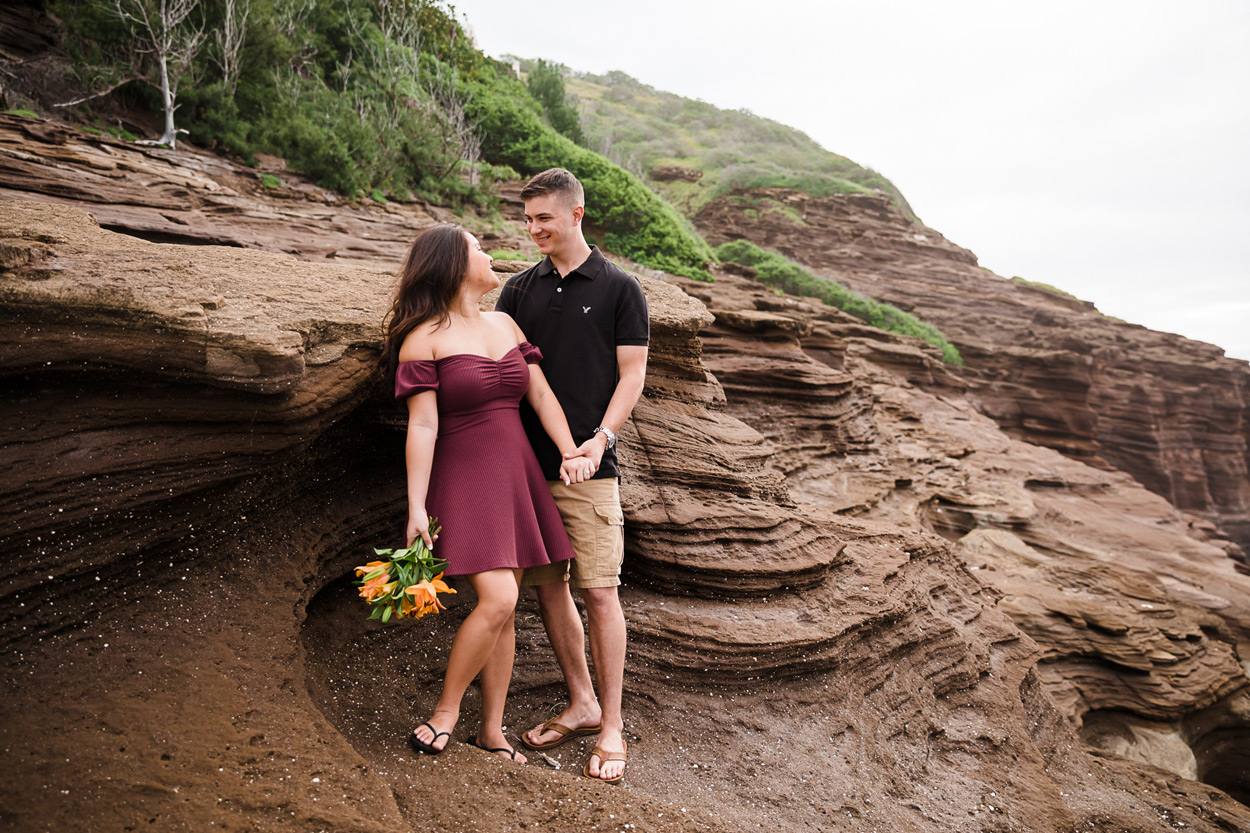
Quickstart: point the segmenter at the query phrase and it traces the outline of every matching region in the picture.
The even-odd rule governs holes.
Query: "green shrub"
[[[754,220],[765,214],[771,214],[783,221],[799,227],[806,227],[807,224],[800,212],[792,206],[780,201],[767,197],[754,197],[743,194],[732,194],[727,197],[727,201],[739,206],[740,213],[749,219]]]
[[[499,260],[538,262],[542,260],[543,256],[537,253],[526,253],[503,249],[498,249],[489,251],[489,255],[494,259]]]
[[[371,197],[376,203],[386,204],[388,201],[381,189],[373,188],[370,192]]]
[[[104,129],[115,138],[129,142],[136,142],[140,137],[122,128],[110,126]]]
[[[580,145],[585,145],[585,140],[576,108],[570,104],[565,90],[563,66],[538,59],[528,73],[526,81],[527,87],[532,96],[541,104],[551,126],[561,134]]]
[[[522,176],[509,165],[495,165],[488,162],[480,162],[477,167],[481,183],[487,188],[501,182],[518,180]]]
[[[724,169],[717,184],[708,195],[708,199],[713,199],[735,190],[744,190],[768,188],[783,188],[800,191],[814,197],[822,197],[839,194],[871,193],[872,189],[840,177],[820,172],[798,172],[781,170],[772,166],[766,161],[753,164],[735,164]]]
[[[678,213],[630,173],[600,155],[577,145],[545,123],[538,105],[519,81],[493,73],[474,84],[470,111],[483,139],[482,154],[496,164],[506,164],[528,176],[551,167],[565,167],[577,176],[585,188],[588,230],[598,233],[604,246],[647,266],[696,279],[711,280],[705,266],[715,258],[709,246]]]
[[[267,173],[262,173],[260,179],[262,186],[269,189],[275,189],[280,188],[283,184],[279,177],[275,175]]]
[[[780,255],[763,249],[745,239],[724,243],[714,251],[721,262],[735,262],[755,269],[760,282],[792,294],[819,298],[826,304],[842,310],[879,329],[918,338],[938,348],[945,362],[962,366],[964,362],[957,349],[935,327],[891,305],[861,296],[843,287],[835,281],[821,278]]]

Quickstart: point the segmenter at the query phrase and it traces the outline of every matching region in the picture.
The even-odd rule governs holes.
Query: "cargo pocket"
[[[619,503],[613,502],[611,503],[599,503],[593,504],[594,511],[604,523],[615,526],[623,526],[623,511]]]
[[[603,578],[619,576],[622,566],[624,550],[623,513],[619,501],[592,504],[599,524],[595,534],[596,570],[598,577]]]

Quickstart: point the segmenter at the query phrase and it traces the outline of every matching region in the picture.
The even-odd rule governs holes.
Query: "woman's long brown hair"
[[[382,371],[389,384],[393,381],[398,364],[398,355],[405,336],[427,321],[434,320],[441,327],[449,318],[451,306],[459,291],[469,265],[469,246],[466,233],[460,226],[445,223],[428,228],[416,238],[402,267],[388,317],[381,361]]]

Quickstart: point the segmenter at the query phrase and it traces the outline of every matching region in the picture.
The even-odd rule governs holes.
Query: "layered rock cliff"
[[[0,198],[23,199],[88,207],[100,226],[154,242],[228,246],[294,254],[305,260],[362,263],[397,262],[410,244],[413,229],[455,216],[450,210],[417,202],[404,204],[351,201],[319,187],[300,174],[286,171],[283,160],[261,156],[262,164],[253,169],[213,154],[178,152],[159,147],[142,146],[91,133],[63,124],[0,113]],[[499,233],[481,229],[484,243],[501,241]]]
[[[959,348],[967,363],[971,399],[1012,436],[1056,449],[1084,462],[1118,468],[1183,510],[1219,523],[1245,551],[1250,545],[1250,363],[1224,357],[1220,348],[1102,316],[1090,304],[1041,287],[1005,280],[977,266],[974,254],[945,240],[940,233],[912,222],[883,195],[854,195],[814,198],[794,191],[772,189],[731,195],[707,205],[694,220],[713,245],[741,237],[772,249],[863,294],[895,304],[936,325]]]
[[[622,436],[628,537],[625,603],[631,634],[626,703],[631,760],[624,790],[577,778],[590,741],[573,742],[521,768],[456,743],[442,757],[411,759],[402,737],[434,704],[451,634],[473,601],[465,585],[447,613],[401,627],[367,623],[347,575],[361,556],[398,535],[404,501],[400,413],[372,373],[393,262],[354,266],[221,246],[160,244],[100,228],[86,213],[27,190],[28,199],[0,202],[0,368],[8,391],[1,449],[7,565],[0,591],[0,635],[8,649],[0,690],[16,719],[0,726],[0,745],[16,765],[0,791],[0,817],[14,830],[97,829],[377,830],[432,825],[451,830],[514,829],[1001,831],[1237,830],[1250,826],[1246,755],[1250,582],[1226,555],[1230,542],[1124,476],[1009,437],[964,398],[968,385],[919,342],[879,332],[824,306],[781,297],[725,272],[713,285],[646,279],[654,336],[645,394]],[[556,712],[563,689],[531,601],[518,612],[518,662],[507,720],[517,731]],[[156,154],[172,172],[209,164],[193,155],[115,148],[110,153]],[[406,236],[430,220],[405,208]],[[130,204],[142,206],[149,179],[135,181]],[[473,694],[455,740],[472,732]]]
[[[885,338],[839,311],[812,302],[777,298],[766,287],[724,274],[715,286],[684,285],[713,308],[717,322],[703,336],[707,364],[726,388],[729,412],[761,430],[773,444],[795,498],[855,516],[932,532],[954,543],[955,553],[1000,597],[997,606],[1040,646],[1039,678],[1056,704],[1091,741],[1192,776],[1202,775],[1244,795],[1247,768],[1238,746],[1250,747],[1248,728],[1235,717],[1249,704],[1242,660],[1250,643],[1250,582],[1226,552],[1232,544],[1119,472],[1090,467],[1041,447],[1010,439],[957,394],[935,351],[917,341]],[[873,427],[853,443],[837,430],[849,424],[827,395],[840,382],[860,391]],[[1211,734],[1199,739],[1199,725],[1209,725]],[[888,361],[878,358],[891,340]]]

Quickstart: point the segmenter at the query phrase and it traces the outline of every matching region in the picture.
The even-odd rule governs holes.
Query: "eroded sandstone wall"
[[[882,195],[852,195],[815,198],[780,188],[733,195],[706,206],[695,223],[713,245],[741,237],[776,251],[867,296],[887,301],[936,325],[959,348],[968,365],[967,377],[976,406],[1013,436],[1053,448],[1090,464],[1116,466],[1179,508],[1217,522],[1246,551],[1250,543],[1250,363],[1224,357],[1219,348],[1102,316],[1088,303],[1040,288],[1005,280],[977,266],[974,254],[945,240],[940,233],[911,222]],[[756,205],[748,212],[738,197],[746,197]]]
[[[331,266],[236,249],[159,245],[104,231],[79,210],[24,201],[0,203],[5,379],[14,383],[0,454],[9,504],[0,632],[8,650],[0,694],[19,719],[0,725],[0,743],[17,766],[0,789],[0,817],[15,830],[142,826],[268,830],[482,829],[485,822],[558,831],[596,827],[683,831],[852,827],[867,830],[1154,830],[1164,823],[1217,832],[1250,825],[1250,812],[1211,784],[1242,789],[1223,773],[1245,726],[1224,704],[1245,686],[1229,659],[1244,644],[1246,587],[1219,548],[1192,537],[1182,517],[1127,479],[1009,439],[959,398],[960,384],[922,347],[731,280],[699,288],[712,312],[670,283],[647,279],[655,342],[644,399],[623,435],[629,551],[624,601],[632,635],[627,680],[631,772],[622,791],[578,778],[586,744],[564,746],[547,765],[513,766],[456,742],[443,756],[413,760],[402,737],[433,705],[451,634],[472,603],[466,584],[448,612],[408,627],[368,624],[348,579],[351,566],[399,533],[403,505],[400,419],[371,371],[390,270]],[[1185,774],[1082,746],[1073,719],[1116,708],[1182,722],[1214,767]],[[508,721],[516,730],[550,716],[563,694],[531,602],[518,611],[519,653]]]
[[[1041,646],[1040,679],[1055,701],[1093,743],[1196,777],[1198,773],[1239,793],[1245,789],[1245,757],[1231,751],[1233,734],[1249,742],[1234,716],[1250,704],[1242,659],[1250,650],[1250,581],[1226,553],[1231,543],[1117,471],[1091,467],[1041,447],[1007,438],[952,389],[936,351],[913,339],[894,339],[893,349],[883,352],[880,332],[868,332],[853,318],[816,302],[778,298],[755,282],[724,274],[715,285],[682,284],[714,311],[717,322],[704,333],[707,363],[727,389],[730,413],[763,431],[774,444],[792,495],[802,503],[833,507],[844,513],[931,531],[955,543],[955,551],[981,579],[1002,594],[997,606]],[[837,378],[850,379],[870,426],[854,444],[819,426],[852,426],[835,394]]]

